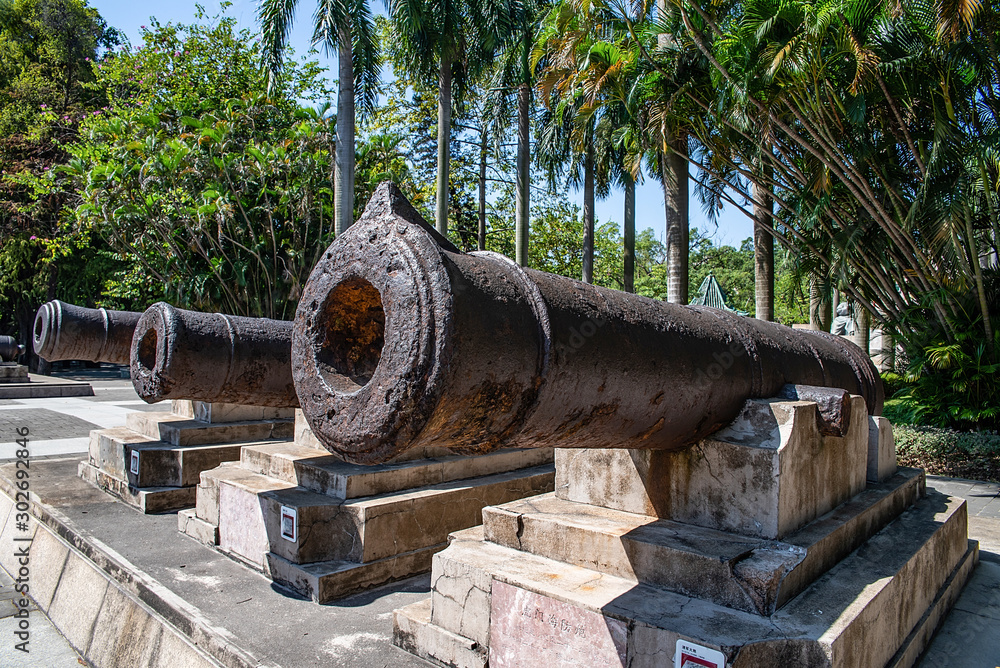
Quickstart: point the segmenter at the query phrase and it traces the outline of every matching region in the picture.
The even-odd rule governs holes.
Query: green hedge
[[[1000,434],[992,431],[972,432],[962,432],[942,428],[896,424],[894,430],[897,458],[900,465],[924,468],[928,473],[963,478],[1000,482]]]

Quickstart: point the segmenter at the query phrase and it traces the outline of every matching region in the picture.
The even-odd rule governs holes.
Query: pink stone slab
[[[627,627],[624,622],[501,582],[494,581],[492,590],[489,667],[494,668],[510,668],[570,666],[590,667],[597,666],[626,666]]]
[[[232,553],[262,567],[270,547],[259,497],[254,493],[222,483],[219,487],[219,505],[220,509],[219,532],[219,547],[224,551]]]

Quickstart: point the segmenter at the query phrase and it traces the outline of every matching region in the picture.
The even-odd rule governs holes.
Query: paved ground
[[[94,390],[95,396],[35,399],[0,400],[0,460],[15,457],[16,428],[29,428],[29,441],[32,457],[42,457],[86,452],[90,430],[124,425],[126,413],[140,410],[169,411],[170,401],[149,405],[142,401],[135,392],[129,378],[120,378],[120,369],[106,364],[103,368],[91,369],[78,368],[65,372],[54,372],[53,377],[89,381]]]
[[[169,410],[168,402],[148,407],[135,394],[128,379],[119,379],[117,369],[72,370],[67,377],[92,382],[96,397],[0,401],[0,460],[14,456],[13,428],[29,426],[32,458],[46,459],[46,476],[36,477],[33,469],[33,489],[46,489],[48,501],[62,510],[82,532],[109,545],[126,559],[180,595],[242,639],[255,655],[288,666],[427,666],[423,662],[389,645],[391,610],[428,595],[428,577],[423,576],[359,594],[327,606],[317,606],[275,586],[261,576],[176,532],[176,515],[143,516],[80,481],[74,474],[78,454],[86,453],[88,440],[84,428],[122,426],[126,413],[136,410]],[[1000,668],[1000,485],[928,476],[929,487],[968,500],[970,537],[980,541],[981,563],[919,665],[923,668]],[[16,651],[11,640],[15,625],[12,581],[0,570],[0,667],[62,668],[80,665],[74,652],[39,610],[32,611],[30,656]],[[261,620],[267,618],[268,633],[260,633]]]
[[[97,369],[78,369],[53,373],[57,377],[91,382],[96,396],[63,398],[0,400],[0,459],[13,458],[17,428],[29,428],[29,447],[33,459],[56,457],[87,452],[90,430],[123,425],[126,413],[136,410],[169,410],[169,402],[152,405],[145,404],[136,394],[128,378],[122,379],[119,368],[107,366]],[[0,568],[0,666],[32,668],[68,668],[86,665],[44,614],[33,604],[29,607],[30,637],[27,654],[17,650],[13,639],[19,620],[13,617],[17,609],[12,601],[17,597],[12,579]]]
[[[24,608],[19,608],[13,601],[23,599],[15,590],[14,580],[0,568],[0,640],[0,666],[10,667],[21,666],[35,668],[65,668],[78,667],[86,664],[48,619],[32,602]],[[28,642],[22,647],[26,652],[16,646],[24,641],[14,636],[16,632],[23,633],[24,611],[27,610]]]

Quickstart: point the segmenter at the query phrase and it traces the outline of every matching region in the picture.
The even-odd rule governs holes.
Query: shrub
[[[904,425],[894,425],[894,434],[898,461],[900,465],[924,468],[929,473],[980,480],[1000,481],[1000,434],[994,431],[962,432],[944,428]]]

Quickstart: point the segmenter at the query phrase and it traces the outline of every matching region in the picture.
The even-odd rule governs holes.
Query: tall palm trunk
[[[755,291],[755,317],[762,320],[773,321],[774,317],[774,239],[771,233],[772,228],[773,198],[769,183],[754,183],[753,192]]]
[[[811,329],[829,332],[832,324],[832,303],[828,283],[811,275],[810,279],[809,312]]]
[[[515,249],[516,262],[522,266],[526,266],[528,261],[530,193],[529,170],[530,164],[529,154],[530,150],[529,117],[531,98],[531,81],[529,65],[529,55],[532,43],[530,32],[525,28],[523,45],[521,54],[522,82],[518,90],[518,141],[516,163],[516,204]]]
[[[635,181],[626,169],[624,177],[625,186],[624,201],[624,290],[630,293],[634,292],[635,246]]]
[[[447,236],[448,226],[448,205],[450,166],[450,139],[452,100],[452,84],[451,59],[445,54],[441,59],[439,74],[439,94],[437,139],[438,143],[437,160],[436,207],[436,228],[442,235]]]
[[[594,194],[594,152],[592,142],[588,142],[585,152],[584,161],[584,194],[583,211],[584,225],[582,269],[582,280],[587,283],[593,283],[594,241],[594,211],[595,207]]]
[[[672,150],[664,155],[662,161],[662,179],[663,183],[666,223],[668,278],[668,301],[672,303],[686,304],[688,300],[688,289],[689,273],[688,269],[689,241],[688,219],[689,208],[687,146],[686,137],[672,140],[669,145]]]
[[[855,331],[853,337],[854,343],[860,347],[866,354],[870,354],[870,320],[868,311],[860,306],[856,305],[855,312]]]
[[[355,143],[355,101],[352,39],[350,26],[343,26],[338,33],[339,45],[339,65],[337,133],[337,147],[335,157],[337,180],[334,196],[334,201],[337,236],[347,230],[354,221]]]
[[[481,138],[478,183],[478,250],[482,251],[486,249],[486,180],[487,158],[487,129],[484,121],[481,131]]]

